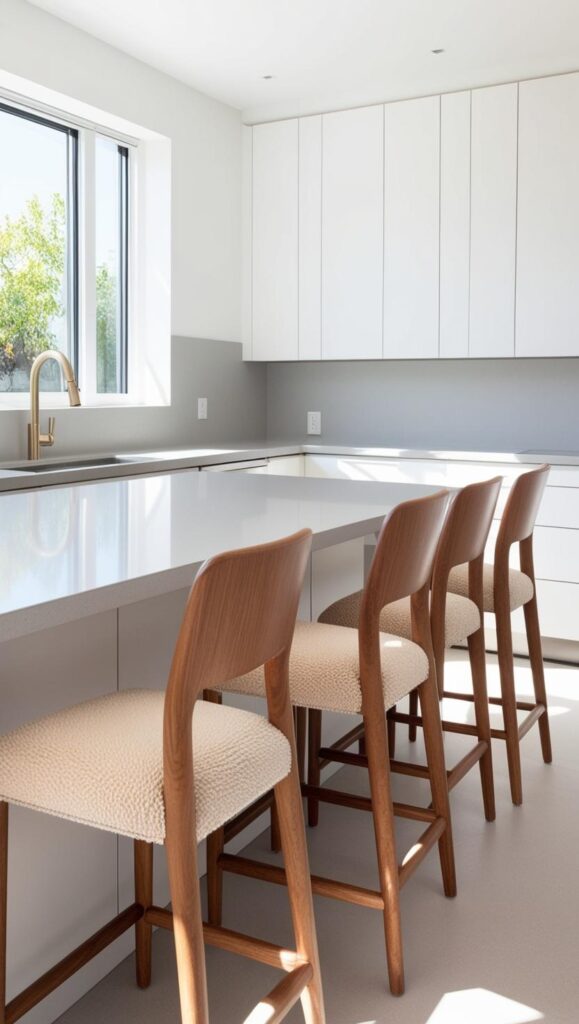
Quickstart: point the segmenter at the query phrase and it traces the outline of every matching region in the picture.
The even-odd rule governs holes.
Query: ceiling
[[[245,121],[264,120],[426,94],[579,69],[579,2],[573,0],[282,0],[135,0],[32,0],[38,6],[184,82],[243,111]],[[443,48],[445,53],[433,55],[435,48]]]

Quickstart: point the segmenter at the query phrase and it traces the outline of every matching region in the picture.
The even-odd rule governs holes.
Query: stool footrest
[[[246,1019],[244,1024],[261,1024],[266,1019],[268,1024],[281,1024],[291,1008],[295,1005],[302,993],[313,977],[313,970],[310,963],[304,963],[294,969],[283,978],[259,1004]],[[264,1004],[268,1007],[267,1019],[263,1016]]]
[[[434,844],[439,840],[446,828],[446,822],[444,818],[439,817],[424,831],[418,840],[405,857],[399,868],[399,884],[401,888],[404,885],[420,864]]]
[[[13,1024],[108,946],[143,917],[144,908],[138,904],[132,904],[104,926],[57,964],[25,989],[7,1004],[5,1012],[5,1024]]]
[[[311,879],[312,890],[315,894],[374,909],[384,910],[384,904],[381,892],[312,874]],[[218,860],[219,867],[224,871],[281,885],[287,885],[286,874],[283,868],[250,859],[228,854],[222,854]]]
[[[373,807],[371,798],[336,790],[323,786],[313,786],[303,783],[301,787],[302,796],[316,799],[320,801],[340,806],[346,806],[354,809],[372,812]],[[393,802],[393,811],[396,816],[419,821],[431,822],[435,820],[436,816],[433,810],[415,805]]]
[[[345,750],[359,740],[364,737],[364,724],[362,723],[353,728],[337,740],[327,749],[333,753]],[[328,757],[320,761],[320,768],[325,767],[334,758]]]
[[[203,935],[205,943],[210,946],[241,955],[269,966],[289,972],[308,964],[297,952],[245,934],[219,926],[215,926],[203,922]],[[146,910],[145,919],[148,924],[170,930],[173,930],[173,913],[169,910],[153,905]]]

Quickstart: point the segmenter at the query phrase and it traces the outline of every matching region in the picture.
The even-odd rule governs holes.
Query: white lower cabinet
[[[553,639],[579,641],[579,466],[554,466],[551,471],[538,514],[534,537],[535,568],[542,635]],[[305,476],[388,482],[402,481],[446,487],[460,487],[498,475],[504,478],[486,549],[486,561],[492,562],[500,521],[513,481],[519,474],[534,468],[529,464],[467,462],[418,459],[406,459],[307,454],[305,458]],[[519,633],[524,632],[524,618],[521,610],[513,618],[513,630]],[[519,568],[518,549],[516,545],[511,552],[512,568]],[[489,630],[494,627],[493,616],[487,616]]]
[[[17,807],[10,808],[7,994],[9,1000],[117,914],[117,836]],[[115,610],[1,644],[0,671],[2,690],[0,729],[1,733],[24,723],[82,701],[116,690],[116,614]],[[121,940],[92,961],[27,1015],[26,1024],[47,1024],[57,1018],[114,967],[131,948]]]
[[[299,476],[305,475],[304,455],[298,454],[297,455],[276,457],[212,465],[202,467],[203,471],[210,472],[242,472],[256,474]]]

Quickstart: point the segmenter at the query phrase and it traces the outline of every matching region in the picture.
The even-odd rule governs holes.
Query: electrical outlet
[[[321,435],[321,411],[307,412],[307,431],[308,435]]]
[[[198,411],[197,415],[199,420],[206,420],[208,417],[208,405],[207,398],[203,397],[198,399]]]

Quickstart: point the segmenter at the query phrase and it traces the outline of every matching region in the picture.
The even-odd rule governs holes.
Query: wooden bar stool
[[[325,1019],[288,684],[289,652],[301,588],[311,545],[311,531],[305,530],[279,542],[219,555],[203,565],[192,587],[173,658],[167,692],[130,690],[90,701],[49,716],[0,737],[0,1021],[12,1024],[132,925],[136,930],[137,983],[144,988],[150,984],[152,927],[159,926],[174,929],[182,1024],[205,1024],[208,1020],[204,941],[288,972],[247,1021],[280,1022],[301,997],[306,1024],[324,1024]],[[135,858],[135,902],[51,970],[6,1004],[5,998],[8,807],[9,802],[134,838]],[[295,952],[236,932],[202,924],[196,844],[273,787],[297,948]],[[258,666],[264,666],[268,717],[196,701],[203,687],[213,686]],[[153,843],[166,844],[172,907],[172,913],[152,904]]]
[[[504,729],[491,729],[492,736],[506,741],[507,754],[512,802],[518,806],[523,802],[520,751],[520,741],[538,721],[544,763],[552,763],[552,754],[534,569],[533,550],[533,529],[550,468],[544,465],[518,477],[512,487],[503,513],[495,548],[494,564],[485,564],[483,570],[484,611],[495,614],[501,691],[501,698],[493,698],[490,703],[502,706]],[[512,612],[522,606],[524,610],[526,632],[535,696],[534,702],[516,700],[511,619]],[[465,594],[467,584],[466,566],[459,566],[450,573],[449,590],[457,594]],[[509,567],[511,546],[519,543],[520,571]],[[526,711],[527,715],[519,725],[516,710]]]
[[[495,817],[495,805],[486,670],[483,605],[483,565],[484,551],[500,490],[501,477],[464,487],[455,497],[445,521],[434,564],[430,600],[430,616],[433,648],[439,697],[443,694],[445,649],[467,641],[473,687],[476,725],[467,727],[478,741],[448,773],[448,785],[450,790],[474,767],[479,763],[485,817],[491,822]],[[343,754],[345,737],[335,743],[337,750],[320,748],[321,711],[309,712],[316,717],[310,724],[309,770],[319,775],[319,760],[349,761]],[[411,603],[407,598],[384,608],[380,617],[380,630],[404,637],[412,637]],[[363,591],[336,601],[320,615],[319,621],[353,627],[359,620]],[[410,693],[410,715],[401,714],[394,709],[390,712],[391,738],[395,722],[408,722],[414,739],[416,726],[423,723],[417,712],[417,693]],[[466,568],[466,595],[448,594],[448,580],[453,567],[464,564]],[[392,761],[391,770],[416,777],[429,777],[427,768],[412,763]],[[310,824],[316,824],[318,809],[314,806],[310,811]],[[455,732],[454,722],[442,722],[443,729]]]
[[[363,715],[367,755],[358,755],[356,763],[369,770],[371,799],[310,783],[301,787],[304,796],[373,813],[380,888],[371,889],[329,878],[312,876],[312,889],[317,894],[380,910],[383,914],[390,987],[394,995],[404,992],[404,979],[399,892],[432,847],[438,844],[445,894],[456,895],[454,856],[438,697],[431,643],[428,598],[433,561],[449,497],[447,490],[400,505],[384,520],[361,605],[359,630],[319,623],[297,622],[290,657],[290,695],[294,706]],[[432,799],[432,807],[392,803],[385,711],[414,689],[419,689]],[[225,829],[220,845],[212,846],[208,857],[209,921],[217,926],[221,920],[221,877],[224,870],[285,885],[286,873],[279,867],[223,853],[223,845],[251,820],[247,815]],[[379,633],[380,614],[384,605],[409,596],[412,610],[412,640]],[[393,813],[426,824],[426,829],[398,867],[395,842]],[[229,682],[219,689],[264,696],[264,675],[260,669]],[[254,811],[261,814],[268,804],[258,804]]]

